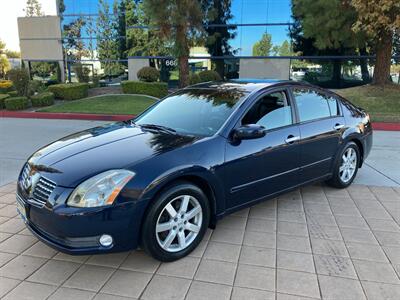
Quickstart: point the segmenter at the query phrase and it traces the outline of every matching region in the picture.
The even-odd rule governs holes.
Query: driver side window
[[[292,119],[291,108],[288,101],[287,94],[283,91],[279,91],[264,95],[259,99],[256,102],[245,115],[242,120],[242,125],[251,124],[255,124],[264,126],[267,130],[281,127],[293,124],[292,123]]]

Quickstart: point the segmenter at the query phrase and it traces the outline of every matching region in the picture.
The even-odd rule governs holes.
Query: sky
[[[0,0],[1,5],[0,14],[0,39],[6,43],[6,47],[7,49],[19,51],[19,44],[18,31],[17,18],[25,15],[24,9],[26,5],[26,0]],[[56,7],[55,0],[40,0],[42,7],[43,12],[47,15],[56,15]]]
[[[290,4],[292,0],[232,0],[232,13],[234,17],[231,23],[275,23],[290,22],[291,18]],[[287,38],[287,26],[269,27],[239,27],[237,31],[237,36],[231,43],[232,47],[238,50],[237,55],[251,55],[252,46],[256,42],[261,39],[263,33],[267,32],[272,35],[272,40],[273,44],[280,44]],[[0,9],[0,39],[5,41],[8,49],[19,50],[17,17],[24,16],[23,7],[24,9],[27,0],[0,0],[0,2],[7,2],[7,9]],[[97,13],[97,0],[64,0],[67,7],[66,13]],[[39,0],[46,15],[54,15],[56,10],[55,0]],[[113,2],[113,0],[108,1]]]

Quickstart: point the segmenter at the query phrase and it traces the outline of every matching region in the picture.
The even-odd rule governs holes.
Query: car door
[[[345,128],[345,121],[343,116],[341,115],[340,106],[336,98],[321,90],[307,87],[292,88],[293,97],[296,107],[298,116],[301,139],[299,144],[300,148],[301,166],[301,182],[305,182],[325,176],[331,172],[333,160],[340,144],[342,133]]]
[[[227,208],[239,207],[245,204],[286,189],[298,183],[300,152],[298,142],[300,135],[299,127],[295,123],[294,112],[288,90],[280,89],[262,94],[256,99],[237,124],[235,128],[248,124],[256,124],[263,125],[266,129],[266,135],[256,139],[235,141],[231,140],[227,142],[226,149],[224,170],[225,191],[227,202]]]

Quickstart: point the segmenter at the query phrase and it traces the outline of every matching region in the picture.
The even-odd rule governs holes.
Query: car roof
[[[235,79],[227,81],[213,81],[201,83],[193,85],[186,87],[186,89],[202,89],[227,90],[236,90],[249,93],[268,87],[281,85],[286,84],[296,85],[300,85],[304,83],[302,83],[289,80],[271,79],[258,79],[245,78],[241,79]]]

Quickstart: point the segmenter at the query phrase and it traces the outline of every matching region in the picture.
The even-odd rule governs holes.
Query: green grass
[[[79,100],[69,101],[39,110],[39,112],[75,113],[82,113],[105,114],[131,114],[136,115],[143,111],[148,107],[155,102],[155,100],[145,96],[121,95],[104,95],[102,96],[85,98]]]
[[[400,85],[391,84],[393,85],[386,85],[384,88],[370,85],[368,85],[338,90],[334,91],[341,95],[356,105],[365,109],[370,114],[372,121],[379,122],[400,122]]]

